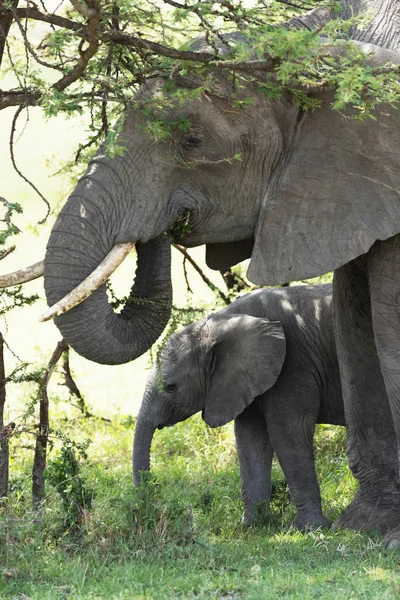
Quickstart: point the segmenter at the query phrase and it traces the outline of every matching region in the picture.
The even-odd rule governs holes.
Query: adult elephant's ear
[[[257,223],[256,238],[248,273],[249,280],[260,285],[275,284],[317,276],[332,270],[367,252],[376,240],[384,240],[400,232],[400,110],[388,105],[381,105],[374,113],[374,119],[358,120],[332,109],[333,92],[325,92],[315,96],[322,101],[321,107],[312,112],[300,112],[287,145],[285,158],[270,180]],[[400,55],[368,44],[357,44],[364,51],[376,51],[367,60],[374,65],[396,62],[400,64]]]
[[[286,348],[284,333],[280,322],[270,322],[266,319],[253,317],[246,315],[228,315],[223,317],[213,318],[208,321],[211,341],[205,363],[209,366],[209,379],[203,415],[205,422],[212,427],[224,425],[238,415],[258,396],[274,385],[279,375],[284,361]]]

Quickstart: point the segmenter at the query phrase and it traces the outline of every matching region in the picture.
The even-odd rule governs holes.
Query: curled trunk
[[[119,315],[115,313],[109,303],[105,284],[79,305],[54,320],[68,344],[84,357],[102,364],[121,364],[133,360],[148,350],[161,334],[169,319],[172,303],[172,289],[170,267],[170,240],[165,234],[145,244],[137,244],[138,259],[135,282],[125,306]],[[48,247],[45,262],[45,287],[48,303],[53,304],[61,298],[85,278],[102,259],[100,256],[96,259],[87,247],[87,240],[75,241],[76,246],[73,250],[58,247],[57,235],[52,235]],[[101,250],[96,250],[98,255]]]

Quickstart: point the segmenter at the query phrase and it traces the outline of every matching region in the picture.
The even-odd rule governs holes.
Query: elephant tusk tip
[[[65,311],[58,309],[60,308],[55,305],[54,306],[50,308],[42,314],[39,318],[39,322],[45,322],[50,320],[58,316],[63,312]]]

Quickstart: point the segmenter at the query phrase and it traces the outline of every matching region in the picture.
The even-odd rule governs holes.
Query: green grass
[[[33,513],[30,507],[30,451],[22,448],[22,440],[12,446],[12,492],[8,506],[2,509],[0,528],[0,598],[45,600],[122,599],[267,599],[296,598],[302,599],[398,598],[400,594],[399,553],[385,553],[379,543],[382,536],[347,532],[298,532],[290,528],[293,511],[279,465],[274,464],[274,493],[270,526],[263,528],[247,529],[241,523],[240,483],[232,426],[211,430],[196,416],[188,421],[157,433],[153,442],[152,473],[139,492],[132,487],[130,466],[132,431],[129,421],[109,424],[71,419],[59,423],[68,435],[81,442],[90,435],[92,441],[87,460],[82,463],[81,476],[91,494],[92,506],[84,510],[80,527],[68,528],[65,519],[65,508],[55,488],[48,483],[46,509],[42,514]],[[316,437],[317,462],[325,510],[333,519],[354,494],[354,481],[349,472],[344,451],[344,432],[342,428],[319,426]],[[50,454],[50,463],[56,461],[58,443]]]

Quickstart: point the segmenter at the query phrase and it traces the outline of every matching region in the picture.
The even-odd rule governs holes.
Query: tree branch
[[[0,7],[0,65],[1,67],[4,50],[9,30],[11,26],[13,18],[13,14],[18,5],[18,0],[11,0],[11,8],[4,12]]]
[[[15,114],[12,121],[9,145],[11,161],[14,168],[18,175],[38,194],[45,204],[47,208],[47,212],[44,218],[37,223],[42,224],[46,221],[48,216],[50,212],[50,205],[48,201],[38,189],[20,170],[17,165],[15,160],[14,149],[14,138],[17,120],[22,111],[27,107],[23,105],[20,105]]]
[[[104,421],[109,422],[111,420],[104,417],[103,416],[99,417],[90,412],[87,407],[85,400],[80,391],[72,375],[70,366],[69,355],[69,346],[64,350],[62,367],[64,378],[64,383],[69,391],[71,395],[76,396],[77,400],[77,406],[85,418],[99,418]]]
[[[101,19],[100,7],[97,0],[93,0],[93,6],[87,8],[82,5],[76,0],[71,0],[74,7],[88,17],[87,29],[86,27],[88,47],[84,50],[82,48],[83,43],[82,41],[78,49],[80,55],[76,65],[64,76],[52,86],[58,91],[62,91],[82,76],[90,60],[96,53],[99,47],[99,38]]]
[[[85,31],[86,25],[52,13],[44,13],[37,9],[37,7],[30,6],[27,8],[21,8],[13,9],[5,8],[4,5],[0,8],[0,19],[7,17],[12,19],[15,14],[21,19],[30,19],[48,23],[74,32],[78,35]],[[14,0],[15,5],[17,5],[16,0]]]
[[[7,432],[4,426],[4,411],[6,400],[6,383],[4,361],[4,340],[2,335],[0,332],[0,501],[8,496],[9,466],[9,461],[8,438]]]
[[[185,248],[177,244],[173,243],[172,245],[179,251],[192,266],[200,276],[208,287],[213,291],[217,293],[224,302],[228,305],[231,303],[230,299],[213,283],[211,281],[205,274],[190,255]]]
[[[34,505],[38,505],[43,500],[45,487],[44,476],[46,465],[47,446],[49,434],[49,402],[47,388],[55,367],[62,354],[68,346],[65,340],[61,340],[57,345],[53,353],[40,383],[40,404],[39,433],[36,439],[35,453],[32,474],[32,501]]]

